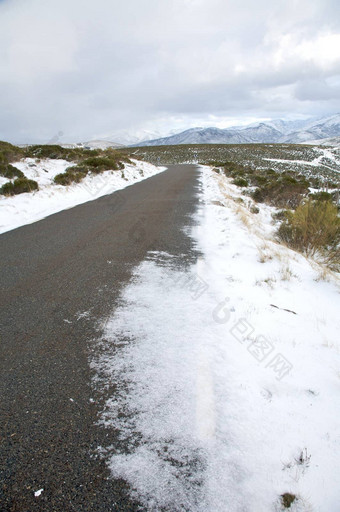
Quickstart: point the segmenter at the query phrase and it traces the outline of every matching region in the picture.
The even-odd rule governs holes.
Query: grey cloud
[[[329,85],[325,80],[312,80],[310,81],[304,81],[300,82],[296,85],[295,92],[295,96],[298,100],[305,101],[329,101],[340,100],[340,93],[339,84],[336,86]]]
[[[69,140],[89,139],[93,136],[142,126],[161,118],[182,118],[189,124],[210,115],[241,118],[250,113],[263,117],[279,112],[284,116],[294,112],[319,113],[321,99],[325,111],[340,110],[340,100],[329,80],[340,75],[339,63],[335,57],[325,66],[320,57],[313,59],[294,51],[295,45],[332,33],[340,33],[339,2],[331,0],[277,0],[271,4],[266,0],[234,2],[219,0],[132,0],[124,3],[113,0],[82,1],[0,0],[0,108],[1,114],[0,137],[15,142],[47,140],[61,129]]]

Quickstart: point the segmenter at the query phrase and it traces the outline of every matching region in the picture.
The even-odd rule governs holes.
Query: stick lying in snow
[[[293,314],[297,315],[297,313],[291,310],[283,308],[281,308],[273,304],[270,304],[270,306],[275,308],[278,309],[288,312],[289,312]]]

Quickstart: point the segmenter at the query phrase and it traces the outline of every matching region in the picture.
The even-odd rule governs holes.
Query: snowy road
[[[292,512],[339,512],[340,419],[334,412],[340,410],[339,280],[316,263],[275,242],[272,208],[262,203],[254,213],[252,201],[223,174],[183,164],[121,191],[1,236],[2,285],[1,402],[4,437],[1,444],[2,494],[0,500],[3,510],[57,511],[240,512],[283,512],[283,497],[293,497]]]
[[[112,480],[105,462],[95,457],[98,446],[107,445],[108,439],[118,447],[122,443],[113,432],[97,425],[105,397],[101,391],[97,393],[91,387],[91,371],[87,360],[92,357],[101,333],[99,320],[111,314],[114,304],[119,302],[122,290],[139,264],[145,260],[148,251],[166,251],[170,245],[174,256],[184,255],[180,264],[184,266],[197,259],[193,240],[188,236],[198,204],[198,169],[191,165],[171,167],[166,171],[116,193],[56,214],[43,220],[0,235],[1,273],[1,323],[2,327],[0,353],[1,434],[0,457],[1,478],[0,497],[0,510],[58,511],[88,511],[137,510],[138,506],[128,495],[125,482]]]
[[[340,409],[339,380],[335,369],[339,366],[339,289],[335,278],[320,279],[317,266],[274,241],[271,208],[262,204],[259,213],[252,213],[239,189],[209,169],[201,168],[200,199],[193,228],[186,230],[201,254],[191,259],[173,251],[172,244],[148,251],[146,259],[134,269],[132,278],[108,317],[103,318],[103,334],[94,346],[91,362],[94,389],[104,398],[99,424],[107,429],[108,439],[96,449],[111,470],[111,477],[129,482],[131,495],[149,512],[276,512],[284,510],[281,497],[288,493],[296,497],[291,512],[338,512],[339,492],[338,458],[340,453],[339,418],[333,412]],[[135,226],[146,235],[151,229],[145,218]],[[121,444],[111,441],[117,436]]]

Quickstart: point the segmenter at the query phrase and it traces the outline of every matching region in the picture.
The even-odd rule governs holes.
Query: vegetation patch
[[[335,270],[340,270],[340,220],[337,207],[332,202],[324,200],[314,200],[310,199],[303,203],[294,211],[287,211],[285,214],[285,219],[280,226],[277,232],[279,239],[294,249],[312,256],[318,253],[327,264]]]
[[[277,207],[296,208],[300,203],[303,198],[307,196],[309,192],[309,187],[313,184],[305,176],[289,171],[285,171],[281,173],[276,172],[272,169],[258,169],[252,166],[245,166],[235,162],[228,161],[222,167],[224,174],[228,177],[233,178],[233,183],[238,186],[243,187],[252,186],[251,196],[257,202],[265,202]]]
[[[15,182],[8,182],[3,185],[0,189],[0,194],[4,195],[11,196],[27,192],[31,192],[39,189],[38,184],[36,181],[28,179],[25,177],[21,177],[23,178],[18,178],[13,181]]]
[[[99,154],[101,152],[98,150],[88,150],[81,148],[64,148],[58,145],[35,145],[26,147],[24,153],[24,157],[43,159],[47,158],[52,159],[63,159],[67,161],[73,161],[77,162],[85,158]]]
[[[323,184],[330,188],[339,188],[339,155],[336,149],[328,149],[328,156],[324,154],[324,149],[317,146],[298,144],[184,144],[179,145],[121,148],[120,151],[130,157],[147,161],[156,165],[162,165],[199,162],[217,168],[225,166],[226,162],[232,162],[239,165],[259,169],[266,169],[268,174],[293,170],[296,174],[300,173],[309,178],[316,179],[319,188]],[[318,163],[316,166],[316,158]]]
[[[8,179],[12,179],[16,177],[20,178],[24,178],[24,173],[20,170],[10,164],[1,164],[0,162],[0,175]]]
[[[54,181],[57,184],[63,185],[65,186],[74,183],[78,183],[84,179],[89,173],[94,174],[99,174],[105,171],[110,170],[116,171],[125,169],[125,164],[120,160],[121,156],[119,153],[115,154],[111,152],[111,154],[102,156],[95,156],[82,160],[82,162],[75,166],[68,167],[64,173],[61,173],[55,176]],[[125,158],[125,161],[131,161]]]
[[[18,193],[36,190],[38,187],[33,180],[28,180],[20,170],[11,165],[11,162],[17,161],[24,158],[47,159],[62,159],[77,164],[68,168],[65,173],[61,173],[55,176],[54,183],[62,185],[69,185],[73,183],[79,183],[88,173],[97,174],[101,173],[107,170],[124,170],[124,162],[132,163],[128,156],[112,148],[104,150],[93,150],[81,148],[67,148],[57,145],[34,145],[21,148],[15,146],[9,143],[0,141],[0,175],[10,179],[17,178],[23,180],[12,183],[6,183],[1,189],[1,193],[7,195],[13,195]]]
[[[277,231],[277,238],[292,248],[309,256],[317,256],[318,260],[324,263],[332,270],[340,271],[340,231],[339,204],[339,182],[338,189],[319,190],[310,194],[310,189],[317,189],[319,185],[319,176],[308,176],[290,169],[280,172],[270,168],[258,168],[252,164],[246,165],[242,163],[228,160],[222,166],[220,161],[220,170],[226,177],[231,178],[233,184],[246,189],[242,194],[249,194],[255,202],[268,204],[281,209],[272,215],[274,220],[281,223]],[[258,207],[253,205],[250,213],[258,213]]]
[[[79,166],[71,166],[73,167],[68,167],[64,173],[57,174],[54,178],[54,183],[65,186],[70,185],[73,183],[78,183],[82,181],[88,172],[88,168]]]
[[[284,508],[290,508],[292,504],[297,500],[296,495],[289,493],[285,493],[281,495],[281,502]]]
[[[233,180],[233,184],[237,185],[239,187],[248,187],[249,183],[248,182],[245,178],[239,177],[240,178],[236,178]]]
[[[89,158],[83,161],[82,165],[86,166],[93,173],[98,173],[102,172],[106,170],[120,170],[124,169],[124,165],[122,161],[117,157],[116,159],[112,156],[100,156],[96,157]]]
[[[23,149],[6,142],[0,141],[0,166],[3,165],[7,165],[7,164],[12,162],[17,161],[24,157],[24,151]]]
[[[311,199],[323,201],[332,201],[334,198],[334,194],[324,191],[320,191],[315,193],[309,194],[309,195]]]
[[[43,158],[56,159],[63,159],[67,161],[79,163],[89,159],[89,166],[96,166],[96,158],[115,161],[129,161],[128,157],[120,152],[112,148],[109,148],[105,150],[97,149],[71,148],[67,148],[57,145],[33,145],[24,149],[23,157],[27,157],[43,159]]]
[[[253,199],[258,202],[266,202],[272,205],[280,208],[284,207],[295,208],[299,205],[302,200],[309,192],[309,183],[307,179],[303,177],[295,179],[288,175],[279,175],[272,179],[266,179],[261,186],[257,187],[252,194]],[[259,184],[259,182],[255,177],[254,182]]]

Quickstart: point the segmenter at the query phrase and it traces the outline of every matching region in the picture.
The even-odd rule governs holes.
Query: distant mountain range
[[[207,128],[192,128],[176,134],[161,138],[139,142],[138,144],[132,144],[133,147],[191,144],[235,144],[258,143],[310,143],[311,140],[314,143],[322,142],[324,139],[328,139],[340,137],[340,114],[306,121],[293,121],[275,120],[267,122],[256,123],[248,126],[239,126],[223,129],[213,127]]]

